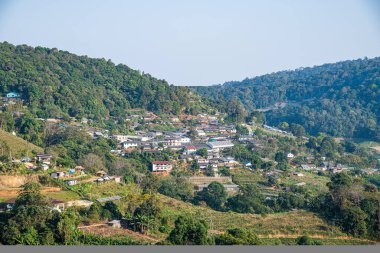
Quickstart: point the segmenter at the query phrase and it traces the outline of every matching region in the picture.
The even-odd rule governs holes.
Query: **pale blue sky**
[[[152,0],[129,1],[95,0],[0,0],[0,41],[7,41],[14,44],[25,44],[37,46],[55,47],[78,54],[109,59],[116,63],[124,63],[132,68],[141,70],[176,85],[207,85],[242,79],[281,70],[293,69],[303,66],[309,66],[349,59],[380,56],[380,0],[273,0],[252,1],[236,0],[190,0],[186,1]]]

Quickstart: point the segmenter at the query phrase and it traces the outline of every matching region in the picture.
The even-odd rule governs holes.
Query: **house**
[[[97,199],[97,202],[102,203],[109,201],[113,201],[120,200],[121,198],[121,197],[117,195],[115,196],[110,197],[102,198]]]
[[[345,166],[340,164],[338,164],[334,167],[329,169],[330,171],[331,172],[335,174],[336,173],[338,173],[348,170],[348,167]]]
[[[252,167],[252,163],[250,162],[243,162],[243,165],[248,168]]]
[[[307,184],[305,182],[301,182],[294,185],[299,187],[303,186]]]
[[[72,200],[74,201],[70,201],[66,202],[66,207],[70,207],[74,206],[81,207],[89,207],[94,203],[88,200]]]
[[[102,170],[99,171],[98,172],[97,170],[96,175],[100,177],[105,177],[103,176],[107,175],[107,172],[106,172]]]
[[[111,138],[119,142],[120,143],[127,141],[139,141],[144,142],[150,140],[151,140],[151,138],[147,136],[129,135],[112,135]]]
[[[72,186],[78,184],[78,180],[72,179],[74,180],[69,180],[65,181],[66,184],[70,186]]]
[[[287,156],[287,158],[294,158],[294,154],[290,153],[288,153]]]
[[[59,179],[63,177],[66,177],[67,175],[68,174],[64,171],[57,171],[59,172],[54,172],[50,173],[50,177],[57,179]]]
[[[206,133],[202,130],[196,130],[198,136],[206,136]]]
[[[121,228],[121,221],[119,220],[111,220],[113,221],[109,221],[108,224],[110,226],[113,228]]]
[[[9,92],[11,93],[7,93],[6,96],[8,98],[19,98],[20,96],[18,93],[14,92]]]
[[[192,140],[188,137],[180,137],[180,142],[183,143],[190,143],[191,141]]]
[[[59,212],[61,212],[65,210],[65,202],[60,200],[54,199],[48,199],[48,202],[50,202],[49,206],[51,210],[55,210]],[[12,209],[15,204],[16,200],[15,197],[4,202],[8,211]]]
[[[111,181],[112,180],[113,180],[117,183],[121,183],[122,181],[122,177],[118,176],[111,176],[109,177]]]
[[[166,161],[153,161],[152,164],[152,172],[168,172],[172,170],[172,164],[170,162]]]
[[[47,154],[37,154],[36,160],[41,163],[50,164],[52,156]]]
[[[173,137],[175,138],[169,137],[171,138],[166,138],[163,142],[165,145],[173,147],[178,147],[182,145],[181,140],[182,139],[178,138]]]
[[[303,173],[297,172],[293,172],[293,175],[298,177],[302,177],[305,175]]]
[[[198,163],[200,169],[206,169],[207,168],[209,164],[207,163]]]
[[[238,137],[238,140],[242,142],[245,141],[252,141],[253,139],[253,137],[249,135],[242,135]]]
[[[226,157],[225,157],[220,160],[226,164],[232,164],[236,163],[235,159],[233,157],[230,156]]]
[[[198,163],[202,163],[209,164],[209,160],[204,158],[198,158],[197,161]]]
[[[94,181],[97,183],[100,183],[106,181],[102,178],[98,178]]]
[[[316,168],[315,165],[303,164],[300,165],[303,170],[308,171],[312,170]]]
[[[184,151],[185,154],[189,154],[193,153],[197,151],[197,148],[194,146],[185,146]]]
[[[237,193],[239,190],[239,186],[237,184],[231,183],[229,184],[225,184],[223,185],[227,193],[232,194]]]
[[[49,165],[45,164],[43,164],[40,166],[43,171],[45,171],[49,169]]]
[[[80,174],[83,175],[85,174],[85,168],[81,166],[77,166],[74,168],[75,170],[76,171]]]
[[[215,141],[211,142],[208,142],[207,144],[211,149],[216,150],[220,150],[226,148],[232,147],[235,145],[230,141]]]
[[[121,143],[123,149],[134,148],[138,147],[140,143],[136,141],[125,141]]]

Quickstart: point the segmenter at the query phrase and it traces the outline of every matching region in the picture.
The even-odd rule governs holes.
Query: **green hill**
[[[127,108],[143,108],[158,113],[178,114],[182,112],[191,113],[198,113],[206,108],[198,96],[193,94],[188,88],[171,86],[164,80],[160,80],[122,64],[116,65],[109,60],[90,58],[86,56],[78,56],[65,51],[40,47],[32,47],[25,45],[15,46],[4,41],[0,46],[0,95],[9,92],[18,92],[25,101],[31,112],[39,117],[69,116],[78,118],[85,117],[96,120],[107,119],[112,116],[121,117],[125,115]]]
[[[380,139],[380,128],[379,124],[380,118],[380,57],[376,58],[347,61],[308,68],[303,68],[292,71],[284,71],[247,79],[240,81],[227,82],[222,85],[203,87],[191,87],[203,96],[216,100],[238,98],[248,110],[265,109],[266,115],[267,122],[271,125],[277,125],[283,121],[300,124],[304,126],[309,133],[314,134],[324,132],[335,136],[339,136],[372,139]],[[275,107],[276,103],[284,103],[285,107]]]
[[[33,152],[36,153],[43,153],[43,149],[42,148],[35,145],[26,141],[19,137],[13,135],[0,129],[0,149],[3,150],[10,150],[12,155],[13,156],[20,157],[25,154],[29,154]]]

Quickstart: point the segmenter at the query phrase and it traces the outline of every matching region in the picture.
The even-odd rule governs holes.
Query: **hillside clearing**
[[[13,135],[0,129],[0,140],[3,141],[9,146],[11,153],[12,156],[20,157],[24,155],[31,155],[31,153],[43,153],[44,150],[40,147],[28,142],[21,138]]]

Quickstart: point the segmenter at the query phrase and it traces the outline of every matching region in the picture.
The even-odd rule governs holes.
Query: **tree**
[[[211,165],[208,165],[205,172],[206,176],[213,177],[215,176],[214,167],[213,169]]]
[[[265,213],[269,213],[271,212],[270,208],[266,207],[263,203],[264,203],[264,196],[260,193],[255,185],[251,184],[241,185],[241,191],[236,195],[228,199],[227,207],[236,212],[243,213],[256,213],[260,214]]]
[[[227,116],[226,120],[229,121],[236,123],[243,122],[247,116],[247,113],[244,107],[240,101],[235,97],[228,101],[227,108]]]
[[[61,214],[56,211],[52,211],[51,204],[40,192],[40,186],[36,183],[28,183],[23,186],[23,189],[17,198],[14,205],[4,226],[0,232],[1,234],[1,243],[11,245],[17,244],[34,245],[49,245],[57,243],[62,244],[68,243],[72,240],[77,223],[77,219],[74,213],[63,213]]]
[[[259,239],[252,231],[245,229],[240,228],[236,228],[234,229],[228,229],[225,233],[221,235],[216,237],[215,242],[216,245],[258,245],[261,243]]]
[[[79,161],[79,164],[86,168],[90,173],[94,174],[99,170],[105,170],[106,168],[102,160],[98,155],[91,153],[86,155]]]
[[[197,161],[198,160],[193,160],[191,165],[191,169],[193,172],[194,173],[198,172],[200,169],[200,167]]]
[[[313,245],[315,244],[314,240],[310,237],[306,235],[305,235],[303,236],[302,236],[298,238],[297,239],[297,244],[300,245]]]
[[[111,201],[107,201],[104,206],[103,209],[109,211],[110,213],[110,218],[113,219],[120,219],[122,218],[122,214],[118,207],[115,203]]]
[[[205,158],[207,158],[208,154],[208,152],[206,148],[202,148],[198,150],[197,149],[196,154],[201,156]]]
[[[149,173],[145,175],[145,176],[142,180],[140,184],[141,189],[142,187],[143,193],[152,193],[156,191],[158,189],[159,185],[159,181],[157,176],[152,174],[153,173]]]
[[[279,124],[279,128],[285,130],[287,130],[289,128],[289,124],[286,122],[282,122]]]
[[[367,233],[367,227],[366,220],[368,217],[366,213],[358,207],[356,206],[352,206],[343,210],[341,223],[342,223],[343,230],[355,236],[365,236]]]
[[[290,130],[292,134],[298,137],[301,137],[305,135],[305,131],[304,127],[298,124],[296,124],[292,123],[290,126]]]
[[[212,182],[205,188],[201,191],[196,194],[195,199],[194,199],[196,203],[199,203],[200,201],[204,201],[208,204],[207,205],[216,210],[223,210],[224,204],[226,202],[227,198],[227,193],[224,187],[221,183],[217,182]]]
[[[230,176],[231,175],[230,170],[228,167],[221,167],[223,168],[219,169],[219,173],[224,176]]]
[[[195,220],[191,217],[187,216],[179,216],[175,222],[175,227],[170,233],[167,239],[168,242],[175,245],[207,245],[212,242],[208,236],[208,226],[206,222],[202,220]]]
[[[150,195],[147,200],[146,200],[138,207],[136,209],[133,214],[133,218],[134,216],[141,224],[145,226],[149,229],[153,228],[153,229],[157,227],[157,222],[160,217],[161,213],[161,207],[157,198],[155,195]]]
[[[287,160],[286,156],[284,152],[277,152],[275,155],[275,161],[279,163],[286,163],[287,161]]]
[[[248,135],[249,133],[249,132],[248,128],[242,125],[236,125],[236,128],[237,134],[242,135]]]
[[[173,178],[174,177],[169,177],[160,181],[160,185],[158,189],[158,192],[167,196],[185,201],[190,201],[193,197],[193,185],[189,183],[184,179],[179,177]]]

